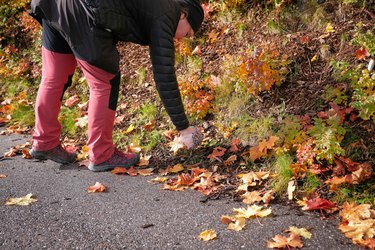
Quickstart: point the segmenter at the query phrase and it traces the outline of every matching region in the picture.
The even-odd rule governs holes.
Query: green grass
[[[272,167],[274,172],[275,172],[275,175],[272,181],[272,185],[275,192],[276,193],[280,195],[286,192],[287,191],[288,183],[292,176],[292,171],[290,167],[290,164],[292,164],[293,160],[292,156],[288,154],[284,153],[285,154],[278,155]]]
[[[28,105],[20,104],[22,103],[18,103],[12,107],[14,107],[14,109],[11,115],[12,118],[11,123],[19,126],[26,127],[33,127],[34,125],[35,120],[34,115],[34,108]]]

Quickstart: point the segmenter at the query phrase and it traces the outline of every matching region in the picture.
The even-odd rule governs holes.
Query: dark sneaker
[[[117,167],[124,167],[126,168],[134,165],[139,162],[140,157],[136,154],[129,153],[125,153],[116,149],[113,155],[106,161],[102,163],[96,165],[90,162],[89,166],[88,167],[91,171],[98,172],[107,171],[112,170]]]
[[[45,160],[49,159],[56,162],[64,164],[72,163],[76,160],[76,156],[77,156],[76,152],[70,152],[65,149],[60,145],[58,145],[58,146],[52,149],[45,151],[40,151],[33,149],[31,149],[29,153],[34,159]]]

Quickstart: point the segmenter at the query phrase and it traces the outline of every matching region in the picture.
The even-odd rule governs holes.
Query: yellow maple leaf
[[[233,211],[237,213],[236,217],[243,218],[262,217],[264,217],[270,215],[272,211],[270,210],[272,209],[265,209],[264,211],[262,206],[255,205],[251,205],[253,206],[248,206],[247,209],[242,208],[236,209],[238,208],[234,208]]]
[[[254,203],[262,200],[262,198],[259,191],[253,191],[251,192],[247,192],[241,196],[245,199],[242,201],[246,204],[250,205]]]
[[[5,204],[5,205],[12,206],[10,205],[26,206],[31,204],[37,201],[38,200],[32,197],[34,196],[30,193],[27,195],[22,197],[16,198],[8,198]]]
[[[312,235],[311,231],[310,233],[306,228],[299,228],[292,226],[290,226],[288,230],[284,231],[286,232],[302,236],[303,237],[309,239],[311,239]]]
[[[200,233],[200,236],[199,234],[198,238],[203,241],[207,241],[215,239],[217,236],[216,232],[214,231],[216,230],[210,229],[208,230],[206,230]]]

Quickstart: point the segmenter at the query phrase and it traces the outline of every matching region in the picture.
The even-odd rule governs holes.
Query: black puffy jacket
[[[189,126],[182,102],[175,73],[174,62],[175,64],[173,38],[180,18],[181,8],[174,0],[53,0],[33,0],[31,4],[31,10],[30,14],[38,20],[45,19],[62,34],[74,52],[75,56],[111,73],[117,73],[119,69],[119,58],[116,46],[118,40],[149,46],[154,78],[159,95],[173,123],[179,131]]]

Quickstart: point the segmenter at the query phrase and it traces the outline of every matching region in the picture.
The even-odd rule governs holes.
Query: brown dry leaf
[[[163,175],[172,174],[180,172],[184,170],[184,166],[181,164],[175,164],[177,165],[166,167],[168,168],[164,170],[160,170],[160,174]]]
[[[234,139],[232,140],[234,141],[232,141],[230,149],[229,148],[228,152],[232,152],[234,153],[239,151],[239,150],[237,146],[240,142],[240,140],[236,138]]]
[[[37,199],[33,198],[33,196],[30,192],[29,194],[23,197],[15,198],[8,198],[5,204],[5,205],[12,206],[10,205],[26,206],[31,204],[37,201]]]
[[[4,174],[0,174],[0,179],[8,177]]]
[[[178,135],[178,131],[176,130],[170,130],[163,132],[163,134],[167,139],[171,140]]]
[[[264,205],[268,205],[271,201],[272,200],[275,198],[273,194],[274,194],[273,190],[270,190],[266,192],[263,196],[262,201],[266,204]]]
[[[88,187],[87,192],[88,190],[88,193],[105,192],[106,191],[106,187],[102,184],[100,182],[96,182],[94,186],[92,186]]]
[[[77,104],[79,101],[78,95],[74,95],[72,96],[66,100],[65,105],[65,106],[70,107],[71,107]]]
[[[195,47],[191,54],[194,55],[201,55],[202,54],[201,47],[200,45],[199,45]]]
[[[259,150],[263,152],[264,152],[268,149],[270,149],[274,148],[276,140],[277,142],[279,138],[275,136],[270,136],[269,140],[268,141],[264,141],[264,140],[259,143]]]
[[[153,174],[153,170],[155,169],[152,168],[148,168],[146,169],[142,169],[138,170],[138,174],[140,174],[142,176],[149,176]]]
[[[299,235],[294,234],[290,234],[290,235],[288,238],[284,236],[280,235],[277,235],[273,237],[274,242],[270,241],[267,241],[267,247],[270,248],[282,248],[282,249],[286,248],[290,249],[290,247],[297,248],[302,248],[303,246],[303,244],[301,240]]]
[[[127,146],[127,151],[130,153],[140,153],[142,151],[142,147],[136,144],[132,143],[131,144]]]
[[[259,191],[254,191],[250,192],[247,192],[241,196],[245,199],[242,201],[246,204],[250,205],[254,203],[262,200],[262,199],[261,195]]]
[[[221,161],[220,157],[223,156],[226,150],[225,148],[219,147],[215,147],[212,153],[207,156],[209,159],[213,161],[213,160],[218,159],[216,160]]]
[[[139,163],[136,165],[141,166],[147,166],[149,165],[149,161],[151,157],[151,155],[149,156],[141,156],[140,159]]]
[[[216,232],[214,231],[216,230],[210,229],[208,230],[206,230],[200,233],[200,236],[199,234],[198,238],[203,241],[207,241],[215,239],[217,236]]]
[[[237,159],[237,155],[230,155],[232,156],[228,157],[228,159],[224,161],[224,165],[227,166],[233,165]]]
[[[374,238],[375,234],[375,210],[372,210],[370,204],[364,204],[358,205],[354,203],[350,204],[345,202],[339,214],[343,219],[338,228],[345,234],[345,236],[353,240],[353,242],[362,245],[366,246],[373,243],[369,240]]]
[[[133,166],[127,169],[126,170],[127,174],[130,176],[137,176],[138,174],[138,172]]]
[[[151,121],[149,122],[142,127],[147,131],[152,131],[155,127],[155,121]]]
[[[111,173],[119,175],[123,174],[127,174],[127,169],[123,167],[115,167],[111,172]]]
[[[337,190],[338,186],[346,182],[346,177],[344,176],[345,177],[340,177],[334,176],[334,177],[325,181],[325,183],[330,185],[330,190],[332,191]]]
[[[258,146],[254,146],[256,147],[251,147],[249,151],[249,156],[252,161],[254,161],[261,158],[262,157],[267,155],[267,152],[265,151],[261,151]]]
[[[237,232],[242,230],[246,225],[246,219],[244,218],[235,218],[237,219],[233,222],[229,223],[227,228],[230,230],[232,230],[237,231]]]
[[[162,183],[166,182],[169,178],[167,177],[157,177],[152,179],[148,182],[153,183]]]
[[[236,218],[237,217],[224,215],[222,216],[221,217],[221,223],[225,224],[229,224],[235,222]]]
[[[4,157],[8,158],[16,156],[16,155],[18,151],[18,149],[14,147],[11,147],[9,151],[4,153]]]
[[[186,147],[181,141],[179,137],[175,137],[175,139],[171,142],[168,143],[169,148],[170,146],[170,151],[172,151],[175,155],[179,150],[183,149],[187,148]]]
[[[285,232],[294,234],[299,235],[305,238],[310,239],[311,239],[312,235],[311,231],[310,233],[306,228],[299,228],[292,226],[290,226],[288,230],[285,231]]]
[[[30,154],[28,149],[24,148],[22,150],[22,157],[26,159],[32,159],[33,158]]]

